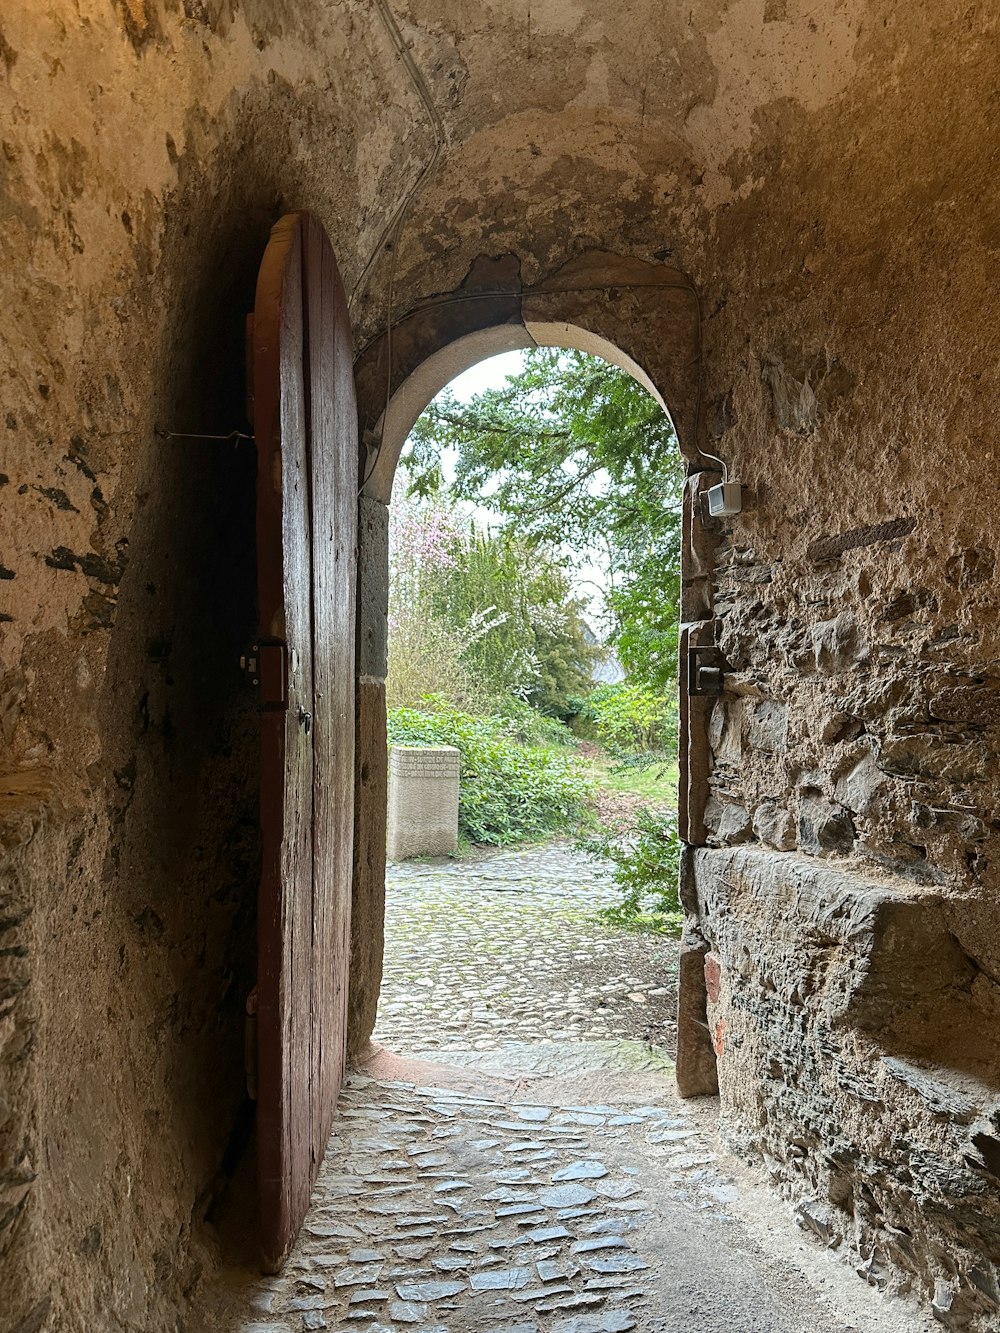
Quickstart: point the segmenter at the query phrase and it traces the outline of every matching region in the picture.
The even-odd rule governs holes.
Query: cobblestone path
[[[393,867],[387,905],[387,967],[378,1034],[387,1047],[348,1079],[309,1217],[283,1274],[251,1280],[245,1271],[228,1274],[197,1333],[299,1333],[310,1330],[368,1333],[811,1333],[912,1333],[929,1325],[866,1287],[839,1262],[796,1230],[786,1209],[722,1151],[712,1135],[717,1109],[677,1099],[669,1058],[647,1035],[671,1036],[674,945],[612,930],[592,916],[609,889],[597,866],[563,848],[546,848],[463,865]]]
[[[560,844],[528,850],[502,853],[477,862],[390,865],[387,885],[386,960],[375,1040],[401,1052],[434,1051],[455,1044],[488,1050],[511,1040],[561,1040],[626,1037],[644,1039],[673,1053],[675,1040],[677,942],[608,928],[596,917],[597,908],[617,901],[604,865]]]

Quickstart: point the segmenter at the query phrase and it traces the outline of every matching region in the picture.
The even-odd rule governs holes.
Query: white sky
[[[489,389],[501,387],[507,376],[517,373],[523,365],[523,352],[513,351],[492,357],[478,363],[451,381],[449,387],[456,396],[463,401],[467,401],[477,394]]]

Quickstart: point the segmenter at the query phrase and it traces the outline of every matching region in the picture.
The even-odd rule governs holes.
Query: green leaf
[[[441,453],[447,448],[458,453],[452,494],[492,508],[511,537],[544,546],[568,545],[582,556],[596,547],[607,557],[611,583],[609,602],[617,620],[616,633],[620,656],[628,671],[662,692],[676,673],[681,511],[684,471],[671,421],[648,392],[625,372],[596,357],[573,351],[537,349],[525,353],[522,368],[502,385],[461,403],[448,392],[438,396],[416,423],[404,455],[413,494],[424,496],[442,491]]]

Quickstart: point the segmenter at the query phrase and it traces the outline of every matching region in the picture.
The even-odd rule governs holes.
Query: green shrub
[[[521,744],[515,737],[516,724],[501,716],[474,717],[455,708],[439,696],[427,696],[422,709],[398,708],[388,713],[388,737],[390,745],[452,745],[461,752],[459,808],[459,833],[475,842],[504,846],[560,831],[575,831],[585,818],[590,785],[571,756],[550,746]]]
[[[613,879],[622,896],[620,902],[603,914],[614,923],[675,935],[680,933],[683,918],[679,898],[679,868],[680,846],[676,811],[641,808],[631,827],[608,830],[603,836],[589,838],[582,844],[585,850],[610,860],[614,866]]]
[[[521,699],[509,695],[496,701],[495,712],[506,721],[512,737],[523,744],[560,747],[575,746],[576,739],[565,722],[541,711]]]
[[[580,702],[580,716],[591,723],[598,739],[611,750],[621,755],[658,749],[672,753],[676,751],[677,733],[677,711],[675,702],[644,686],[622,682],[600,686]]]

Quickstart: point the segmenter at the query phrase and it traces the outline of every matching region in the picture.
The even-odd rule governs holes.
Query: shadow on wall
[[[101,1309],[115,1325],[166,1327],[210,1260],[200,1227],[252,1134],[252,1108],[244,1091],[244,1006],[256,974],[256,899],[259,873],[257,700],[240,673],[239,656],[256,633],[255,454],[253,443],[161,438],[154,430],[214,434],[247,431],[244,325],[274,210],[272,191],[255,207],[242,198],[211,199],[192,181],[172,202],[158,264],[139,258],[133,339],[119,360],[95,352],[105,404],[119,403],[120,417],[79,442],[77,466],[93,477],[96,530],[84,570],[91,583],[78,633],[107,637],[107,668],[95,706],[100,755],[87,769],[89,809],[72,850],[79,870],[73,893],[53,894],[40,881],[29,890],[44,907],[44,936],[39,942],[39,994],[62,995],[70,1023],[51,1021],[36,1049],[37,1112],[49,1162],[33,1190],[31,1230],[23,1229],[5,1263],[26,1252],[23,1305],[14,1304],[15,1318]],[[123,480],[110,506],[100,495],[100,481],[117,469]],[[131,430],[115,459],[122,420]],[[44,864],[61,854],[52,840]]]
[[[105,751],[104,781],[114,826],[104,877],[118,880],[123,913],[130,926],[129,968],[149,1010],[130,1033],[132,1069],[146,1067],[163,1137],[150,1154],[163,1172],[162,1187],[178,1191],[194,1226],[210,1207],[218,1182],[252,1131],[252,1110],[245,1096],[243,1035],[245,1002],[256,976],[256,899],[259,875],[258,728],[255,696],[240,674],[239,657],[256,633],[255,450],[251,442],[157,437],[148,447],[138,483],[127,571],[123,576],[101,717]],[[244,330],[272,212],[226,208],[223,228],[216,215],[205,218],[202,236],[188,209],[178,206],[165,253],[174,273],[186,275],[158,358],[163,370],[157,401],[157,432],[216,435],[248,431]],[[178,1159],[170,1149],[173,1142],[185,1145]]]

